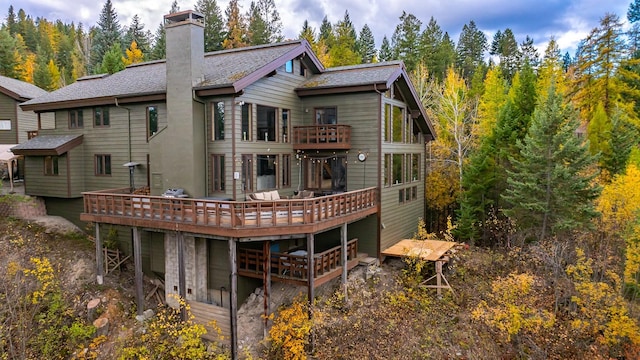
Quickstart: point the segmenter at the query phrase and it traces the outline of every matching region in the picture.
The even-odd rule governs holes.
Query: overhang
[[[83,140],[83,135],[40,135],[10,149],[15,155],[36,156],[59,156],[82,144]]]

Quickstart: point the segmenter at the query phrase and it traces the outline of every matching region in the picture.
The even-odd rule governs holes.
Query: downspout
[[[128,114],[128,161],[132,163],[132,149],[131,128],[131,109],[127,107],[121,106],[120,106],[118,102],[118,98],[116,96],[115,101],[115,106],[119,108],[121,108],[127,110]]]

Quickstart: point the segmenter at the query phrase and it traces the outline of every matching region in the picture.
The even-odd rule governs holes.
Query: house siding
[[[36,113],[31,111],[22,111],[19,107],[17,111],[18,135],[18,142],[22,143],[28,140],[28,132],[38,130],[38,117]]]
[[[11,120],[11,130],[0,130],[0,144],[16,144],[18,139],[17,133],[18,129],[17,122],[17,102],[13,99],[3,94],[0,94],[0,120]]]
[[[64,154],[58,157],[58,175],[44,175],[44,156],[29,156],[25,157],[25,173],[28,175],[25,183],[25,192],[30,195],[61,198],[69,198],[69,186],[68,188],[69,174],[67,166],[70,154]],[[77,197],[81,196],[78,192]]]

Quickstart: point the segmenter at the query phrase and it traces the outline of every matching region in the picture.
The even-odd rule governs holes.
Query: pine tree
[[[263,17],[260,9],[256,3],[253,0],[250,5],[249,11],[247,12],[246,17],[248,19],[247,34],[247,40],[249,45],[258,45],[265,44],[269,43],[270,37],[268,26],[265,19]]]
[[[101,12],[100,17],[97,23],[96,33],[93,39],[91,51],[91,60],[90,67],[94,69],[99,66],[110,47],[117,43],[120,44],[121,40],[121,31],[116,12],[112,4],[111,0],[106,0]]]
[[[224,32],[224,20],[222,16],[221,10],[216,0],[198,0],[195,6],[195,10],[202,14],[205,18],[205,27],[204,31],[205,35],[205,52],[215,51],[223,49],[222,45],[226,36]]]
[[[357,40],[355,28],[354,28],[347,11],[346,12],[342,21],[338,22],[334,28],[335,31],[333,47],[332,45],[329,50],[330,63],[330,67],[358,64],[362,61],[357,50],[356,45]]]
[[[524,41],[520,45],[519,58],[517,62],[520,68],[525,61],[529,62],[534,69],[537,69],[540,61],[538,52],[534,44],[534,40],[527,35]]]
[[[147,33],[144,29],[145,25],[141,23],[139,18],[137,14],[135,14],[123,38],[123,43],[125,46],[129,46],[135,41],[137,48],[142,52],[143,56],[148,56],[151,51],[150,47],[149,40]]]
[[[455,64],[456,58],[456,53],[455,46],[454,42],[450,39],[449,35],[446,31],[443,36],[441,41],[436,49],[436,56],[434,60],[433,69],[430,70],[435,77],[437,79],[441,81],[443,80],[446,74],[447,69]]]
[[[123,57],[122,50],[119,43],[115,43],[117,44],[112,45],[110,49],[105,54],[102,62],[100,68],[100,73],[105,73],[112,74],[122,70],[126,67],[123,61]]]
[[[491,47],[490,54],[498,56],[502,73],[506,80],[510,82],[519,67],[518,61],[521,56],[515,37],[511,29],[507,28],[504,32],[498,31],[495,35]]]
[[[14,11],[13,5],[9,5],[8,13],[6,19],[5,25],[10,34],[13,36],[18,32],[17,20],[16,15]]]
[[[597,215],[593,202],[598,196],[601,189],[591,181],[598,175],[592,169],[597,159],[589,153],[587,144],[574,134],[578,126],[577,115],[570,107],[563,106],[563,99],[553,86],[548,91],[547,100],[536,109],[531,127],[523,142],[517,143],[522,155],[521,159],[511,159],[514,165],[513,171],[509,171],[508,186],[503,197],[513,208],[503,210],[505,214],[516,222],[518,228],[531,237],[540,240],[574,230],[591,227],[591,219]]]
[[[443,40],[443,31],[433,16],[432,16],[428,24],[423,31],[420,37],[421,58],[421,62],[425,64],[430,72],[432,77],[434,77],[441,81],[443,79],[445,70],[438,66],[439,55],[439,51],[438,51]]]
[[[166,32],[163,24],[161,23],[158,27],[154,36],[154,44],[149,57],[151,61],[152,60],[156,60],[163,59],[166,57]]]
[[[18,12],[18,31],[23,37],[28,50],[32,52],[36,52],[38,43],[37,34],[37,29],[33,20],[30,16],[27,16],[24,10],[20,9]]]
[[[357,47],[362,63],[372,63],[376,58],[375,40],[373,34],[371,30],[366,23],[361,30],[357,42]]]
[[[330,48],[333,44],[334,38],[333,26],[332,25],[330,21],[329,23],[327,16],[325,15],[321,23],[319,31],[319,40],[324,40],[325,44]]]
[[[275,5],[274,0],[258,0],[258,7],[267,26],[269,37],[267,42],[272,43],[283,41],[284,37],[282,33],[282,27],[283,27],[279,13]]]
[[[383,38],[380,49],[379,56],[379,60],[382,61],[389,61],[394,59],[392,50],[388,39],[386,35]]]
[[[34,73],[34,84],[39,87],[45,90],[50,91],[55,89],[53,75],[48,65],[48,61],[43,57],[38,57],[38,61],[35,68]]]
[[[223,48],[228,49],[243,47],[247,45],[247,31],[246,22],[244,16],[241,14],[238,0],[231,0],[228,5],[227,9],[225,11],[226,19],[227,17],[226,28],[227,37],[223,42]]]
[[[457,55],[456,64],[457,68],[461,71],[463,76],[466,80],[470,80],[473,76],[473,72],[481,62],[484,62],[484,54],[487,49],[487,39],[483,32],[478,29],[474,21],[470,21],[469,24],[465,24],[460,35],[456,49]]]
[[[16,41],[11,35],[7,29],[0,29],[0,75],[1,75],[13,78],[18,78],[17,74],[15,70],[19,60],[17,56]]]
[[[422,22],[414,15],[404,11],[400,17],[400,24],[397,25],[391,40],[394,58],[402,60],[405,64],[407,71],[412,72],[422,57],[421,30]]]

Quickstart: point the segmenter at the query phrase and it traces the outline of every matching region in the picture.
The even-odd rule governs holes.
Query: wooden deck
[[[432,240],[422,240],[404,239],[381,252],[383,256],[403,257],[408,256],[416,256],[428,261],[435,261],[440,260],[442,256],[455,246],[457,245],[457,243],[444,241]]]
[[[291,253],[275,253],[271,253],[270,266],[270,270],[272,281],[277,282],[283,282],[301,285],[307,285],[309,278],[309,272],[307,264],[307,255]],[[340,245],[320,253],[314,254],[314,286],[317,287],[336,277],[340,276],[342,272],[342,249]],[[238,275],[262,279],[264,272],[264,251],[257,249],[245,249],[239,248],[237,257],[238,261]],[[356,266],[359,260],[358,249],[358,239],[353,239],[347,242],[347,269],[349,270]]]
[[[230,314],[230,310],[226,308],[210,304],[194,301],[188,301],[191,313],[194,317],[193,321],[198,324],[204,325],[208,333],[202,337],[210,341],[217,341],[222,340],[221,343],[226,345],[230,345],[231,333]],[[219,334],[212,325],[213,321],[220,332]]]
[[[202,234],[235,237],[249,237],[313,233],[334,227],[341,224],[355,221],[378,212],[377,188],[368,188],[339,194],[306,199],[267,201],[224,201],[184,198],[176,198],[131,194],[128,188],[84,193],[84,211],[81,215],[81,220],[85,221],[198,233]]]
[[[328,124],[326,125],[298,126],[293,126],[293,146],[294,150],[335,150],[333,149],[348,150],[351,148],[351,126],[347,125]]]

